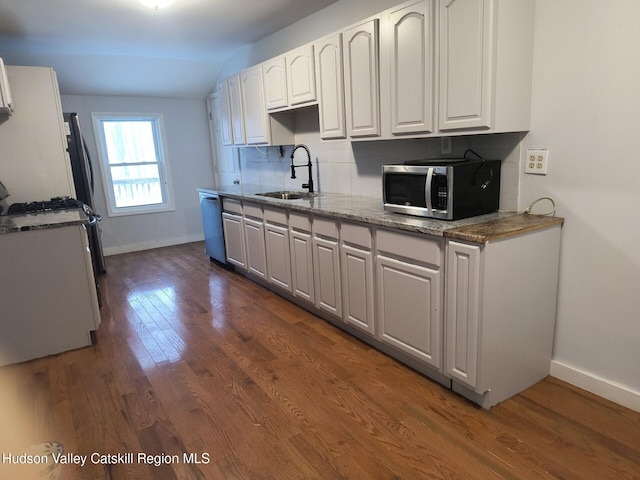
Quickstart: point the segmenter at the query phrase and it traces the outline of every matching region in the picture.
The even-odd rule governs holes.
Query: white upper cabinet
[[[242,107],[244,114],[246,141],[247,144],[268,144],[270,140],[267,114],[265,106],[264,90],[263,86],[262,69],[261,65],[244,71],[240,75],[240,80],[242,96]]]
[[[309,44],[267,61],[262,64],[264,79],[266,106],[269,111],[293,107],[315,102],[317,98],[316,93],[314,56],[313,45]]]
[[[285,55],[287,78],[287,90],[289,105],[293,106],[316,101],[316,93],[314,55],[313,45],[307,45],[298,48],[290,52]]]
[[[440,8],[440,129],[457,128],[491,128],[491,102],[493,87],[492,65],[493,41],[493,0],[449,0],[441,2]]]
[[[288,105],[285,60],[284,56],[280,56],[263,63],[264,86],[266,102],[266,106],[268,110],[272,110],[289,106]]]
[[[346,107],[347,116],[347,130],[350,137],[371,137],[380,135],[379,86],[379,20],[376,18],[354,26],[344,31],[343,38]]]
[[[529,130],[530,121],[531,85],[533,50],[533,27],[536,3],[532,0],[442,0],[439,6],[439,131],[464,130],[491,132],[518,131]]]
[[[391,133],[396,135],[433,132],[434,110],[433,106],[434,88],[433,76],[434,62],[434,35],[433,4],[432,0],[423,0],[409,5],[405,4],[389,11],[387,30],[387,39],[388,65],[385,72],[388,85],[382,90],[389,95]]]
[[[241,145],[246,143],[244,125],[244,119],[242,103],[242,98],[240,84],[240,75],[236,75],[231,77],[227,80],[228,92],[230,106],[229,110],[231,114],[231,119],[232,143],[235,145]]]
[[[232,122],[231,105],[229,99],[229,89],[227,80],[224,80],[217,83],[217,104],[216,108],[212,110],[216,110],[218,115],[218,120],[220,132],[220,137],[223,145],[233,145]],[[216,114],[212,111],[211,114]]]
[[[281,114],[277,117],[268,114],[266,106],[264,81],[263,76],[263,65],[258,65],[222,81],[218,84],[219,90],[218,114],[221,119],[226,115],[231,116],[226,127],[232,140],[227,144],[227,140],[223,140],[223,145],[288,145],[294,143],[294,119],[291,115]],[[224,107],[224,87],[225,83],[227,89],[228,107]],[[224,136],[225,122],[221,120]]]
[[[342,33],[337,33],[317,41],[314,46],[315,56],[316,80],[318,92],[320,135],[323,139],[346,138],[344,92],[342,42]]]
[[[527,131],[530,127],[535,0],[409,0],[338,32],[269,60],[227,80],[232,144],[294,144],[293,122],[276,116],[297,107],[318,103],[320,132],[321,139],[348,138],[352,141]]]

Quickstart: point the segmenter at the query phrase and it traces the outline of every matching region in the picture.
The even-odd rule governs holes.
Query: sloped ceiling
[[[236,51],[332,4],[337,0],[176,0],[172,6],[157,11],[141,5],[137,0],[0,0],[0,55],[7,65],[40,65],[53,67],[56,71],[62,94],[156,96],[169,97],[204,98],[212,89],[221,67]]]

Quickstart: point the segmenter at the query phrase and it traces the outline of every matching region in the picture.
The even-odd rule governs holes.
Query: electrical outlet
[[[532,174],[543,175],[547,175],[548,163],[548,157],[549,153],[548,149],[529,149],[527,153],[525,161],[525,173]]]
[[[441,137],[441,154],[451,154],[452,152],[452,137]]]

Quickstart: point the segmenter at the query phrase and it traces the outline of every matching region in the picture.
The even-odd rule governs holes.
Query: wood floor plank
[[[107,257],[108,274],[100,279],[104,299],[97,345],[0,369],[0,422],[5,426],[8,413],[24,408],[23,415],[11,415],[18,426],[13,444],[59,441],[67,452],[83,455],[130,453],[179,458],[178,462],[64,465],[62,478],[101,480],[178,479],[183,480],[269,479],[529,479],[640,478],[640,415],[550,377],[522,393],[486,411],[243,276],[208,261],[201,242],[176,246]],[[198,455],[202,463],[186,462],[184,455]],[[0,447],[7,445],[1,432]]]

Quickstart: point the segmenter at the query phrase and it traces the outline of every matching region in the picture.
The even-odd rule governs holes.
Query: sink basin
[[[286,200],[309,199],[318,195],[315,193],[304,192],[288,191],[275,191],[272,192],[257,193],[258,196],[263,196],[277,199]]]

